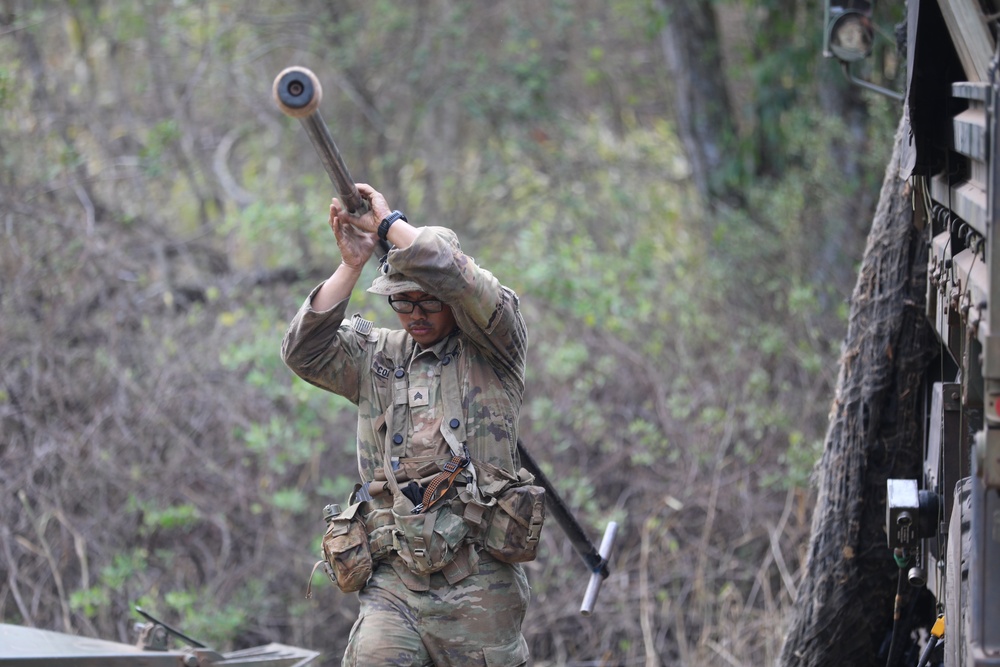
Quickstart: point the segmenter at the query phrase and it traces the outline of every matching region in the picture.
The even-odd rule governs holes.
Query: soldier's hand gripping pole
[[[337,191],[342,202],[350,213],[361,216],[368,211],[368,203],[361,197],[327,125],[319,112],[319,106],[322,99],[322,87],[316,75],[309,69],[302,67],[289,67],[280,72],[273,82],[272,92],[276,105],[284,114],[298,119],[308,135],[323,164],[324,168]],[[383,251],[388,251],[388,245],[381,241]]]
[[[617,522],[609,522],[604,533],[600,549],[595,548],[579,523],[559,495],[550,481],[519,439],[517,446],[522,466],[535,476],[536,483],[545,489],[546,502],[549,510],[591,572],[591,578],[581,608],[581,614],[587,616],[592,613],[603,579],[609,575],[608,565],[617,535]]]

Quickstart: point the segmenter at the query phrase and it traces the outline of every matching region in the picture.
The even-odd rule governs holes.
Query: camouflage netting
[[[817,667],[824,665],[883,665],[877,656],[891,626],[898,570],[886,545],[884,505],[888,477],[915,477],[919,471],[921,432],[921,377],[934,352],[934,335],[924,316],[927,246],[922,234],[914,225],[908,185],[898,174],[902,132],[898,132],[893,157],[886,171],[882,191],[852,299],[850,318],[823,456],[817,470],[818,494],[808,558],[780,661],[782,666]]]

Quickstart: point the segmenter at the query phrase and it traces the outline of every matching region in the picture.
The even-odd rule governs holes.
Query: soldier
[[[443,227],[414,227],[372,187],[359,183],[357,188],[371,210],[360,217],[350,214],[337,198],[332,201],[329,220],[343,260],[330,278],[313,290],[289,326],[281,348],[284,362],[303,379],[358,404],[358,460],[362,486],[351,499],[350,521],[358,512],[371,559],[343,577],[358,582],[341,590],[360,589],[360,613],[350,635],[342,665],[523,665],[529,657],[521,626],[529,596],[527,578],[518,562],[534,556],[511,555],[486,540],[487,526],[477,531],[477,521],[495,511],[501,493],[527,483],[518,463],[516,432],[524,385],[526,331],[516,294],[462,252],[455,233]],[[403,329],[380,329],[358,315],[345,321],[349,298],[379,238],[392,244],[369,291],[387,297]]]

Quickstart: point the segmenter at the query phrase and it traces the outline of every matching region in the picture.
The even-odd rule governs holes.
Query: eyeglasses
[[[412,313],[417,305],[425,313],[437,313],[442,311],[444,305],[441,300],[432,298],[415,301],[411,300],[397,299],[389,297],[388,301],[391,306],[396,312],[404,314]]]

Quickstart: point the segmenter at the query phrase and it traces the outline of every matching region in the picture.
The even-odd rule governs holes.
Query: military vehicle
[[[315,663],[320,653],[275,643],[231,652],[220,653],[158,620],[140,608],[135,610],[147,620],[136,624],[137,640],[134,645],[72,635],[65,633],[8,624],[0,624],[0,664],[4,667],[113,667],[118,665],[125,667],[304,667]],[[171,636],[188,645],[180,649],[168,649]]]
[[[925,371],[924,432],[922,474],[913,479],[890,479],[887,484],[886,519],[887,546],[900,565],[901,580],[933,594],[935,618],[906,619],[899,627],[932,628],[928,636],[893,636],[893,644],[920,644],[918,664],[951,667],[1000,667],[1000,226],[1000,61],[997,51],[1000,3],[993,0],[908,0],[905,24],[894,32],[905,50],[906,92],[897,92],[871,81],[863,72],[878,73],[869,59],[881,32],[873,20],[874,2],[827,0],[824,54],[840,60],[850,81],[902,101],[910,138],[903,169],[913,189],[914,223],[924,230],[929,248],[926,314],[941,350]],[[904,664],[902,649],[889,652],[888,665]]]

